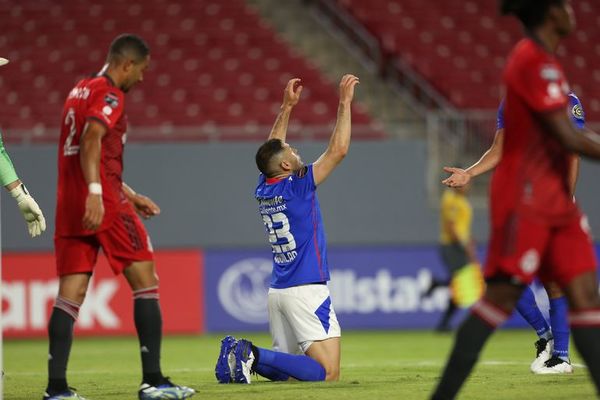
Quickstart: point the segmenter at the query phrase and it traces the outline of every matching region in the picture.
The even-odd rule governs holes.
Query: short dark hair
[[[565,0],[500,0],[500,12],[504,15],[515,15],[527,29],[537,28],[545,19],[549,9],[553,6],[559,6],[564,4]]]
[[[119,63],[126,57],[132,58],[135,62],[142,62],[150,53],[150,49],[147,43],[139,36],[125,33],[118,36],[114,39],[110,46],[107,61]]]
[[[280,153],[283,149],[283,142],[279,139],[270,139],[261,145],[258,150],[255,157],[256,164],[260,172],[264,174],[265,176],[270,177],[274,172],[271,165],[271,161],[273,157]]]

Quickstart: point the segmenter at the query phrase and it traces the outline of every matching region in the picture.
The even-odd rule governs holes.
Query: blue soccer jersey
[[[259,211],[265,226],[273,254],[273,269],[271,283],[272,288],[284,288],[306,284],[327,282],[330,278],[326,250],[326,240],[313,173],[313,166],[309,165],[300,172],[279,180],[268,179],[261,173],[255,192],[255,196],[259,204]]]
[[[579,129],[583,129],[585,125],[585,116],[582,105],[579,98],[572,92],[568,94],[569,100],[569,112],[575,125]],[[497,122],[496,129],[504,129],[504,99],[503,99],[498,109],[497,114]]]

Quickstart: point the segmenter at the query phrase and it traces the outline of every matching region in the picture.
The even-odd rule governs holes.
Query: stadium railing
[[[385,52],[378,38],[372,34],[344,8],[338,6],[334,0],[303,0],[314,7],[323,17],[328,19],[333,24],[347,37],[355,49],[370,60],[381,76],[395,86],[403,95],[410,94],[413,105],[417,105],[417,109],[423,118],[432,109],[439,109],[452,114],[457,113],[455,107],[429,83],[398,58],[390,55]]]
[[[438,207],[441,194],[444,188],[440,181],[448,175],[443,170],[443,166],[467,167],[478,160],[481,156],[491,145],[496,129],[496,114],[488,110],[474,110],[458,114],[451,114],[440,111],[428,113],[426,126],[427,134],[428,163],[427,168],[427,185],[428,197],[431,207]],[[491,174],[487,173],[472,181],[472,186],[470,197],[475,207],[485,207],[487,203],[487,188]]]

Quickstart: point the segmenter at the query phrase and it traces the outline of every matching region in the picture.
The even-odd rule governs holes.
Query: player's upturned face
[[[293,170],[296,171],[300,170],[304,165],[297,149],[290,146],[291,160],[294,167]]]
[[[130,65],[126,81],[123,85],[122,89],[124,92],[128,92],[135,85],[143,80],[144,71],[145,72],[149,65],[150,60],[150,56],[147,56],[143,61],[136,63],[135,62]]]
[[[290,146],[289,144],[285,143],[284,146],[285,150],[284,151],[284,159],[290,166],[290,171],[297,171],[301,169],[304,165],[298,152],[298,150]]]

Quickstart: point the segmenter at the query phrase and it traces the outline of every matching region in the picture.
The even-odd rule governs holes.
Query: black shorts
[[[453,244],[441,245],[440,248],[440,252],[442,260],[450,275],[453,275],[455,272],[469,263],[469,259],[466,250],[464,246],[458,243],[451,243]]]

